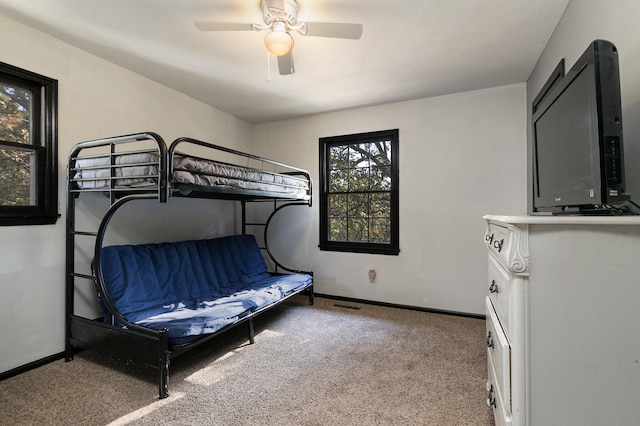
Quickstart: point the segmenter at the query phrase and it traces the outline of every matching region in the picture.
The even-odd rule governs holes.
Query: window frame
[[[18,143],[0,140],[0,148],[24,150],[33,152],[36,157],[35,175],[36,183],[34,192],[36,200],[34,205],[24,206],[0,206],[0,226],[54,224],[60,216],[58,212],[57,110],[58,104],[58,81],[54,79],[8,64],[0,62],[0,82],[11,85],[15,85],[32,90],[34,95],[32,112],[33,116],[33,126],[29,144]]]
[[[398,159],[399,129],[386,130],[346,135],[319,138],[320,203],[319,210],[320,230],[319,246],[320,250],[329,251],[392,255],[398,255],[400,251],[399,244],[399,163]],[[329,168],[329,151],[331,147],[369,143],[381,140],[391,141],[391,171],[390,204],[390,243],[335,241],[329,241],[329,193],[329,181],[330,177]],[[376,191],[364,191],[373,194]]]

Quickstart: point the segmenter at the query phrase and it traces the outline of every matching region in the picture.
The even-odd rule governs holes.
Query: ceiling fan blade
[[[362,24],[344,23],[307,22],[305,23],[306,29],[304,35],[309,36],[327,37],[349,39],[359,39],[362,34],[363,28]]]
[[[282,56],[277,57],[278,61],[279,75],[288,75],[294,73],[294,66],[293,62],[292,51],[287,54]]]
[[[253,27],[252,24],[242,23],[217,22],[207,21],[196,21],[194,24],[199,30],[204,31],[253,31]]]

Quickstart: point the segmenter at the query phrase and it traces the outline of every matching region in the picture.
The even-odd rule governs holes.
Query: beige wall
[[[157,131],[169,144],[175,137],[188,136],[214,141],[226,145],[233,142],[235,148],[246,149],[251,128],[249,124],[142,77],[6,18],[0,15],[0,38],[3,42],[0,51],[0,61],[45,75],[59,81],[59,121],[60,213],[64,216],[53,226],[0,227],[0,368],[2,372],[62,351],[64,347],[64,327],[65,203],[64,180],[67,154],[74,143],[84,140],[143,131]],[[166,207],[160,217],[182,217],[180,232],[189,236],[228,232],[234,225],[216,215],[206,223],[177,214],[183,209],[175,203]],[[175,238],[177,232],[158,224],[155,228],[148,220],[121,219],[129,230],[145,231],[151,234],[151,239]],[[97,206],[104,200],[93,200],[83,207],[84,214],[97,217]],[[145,208],[155,209],[158,205],[138,206],[133,216],[139,216]],[[194,210],[202,204],[193,200],[186,208]]]
[[[483,314],[486,270],[486,255],[483,243],[484,227],[482,214],[522,214],[526,213],[525,84],[518,84],[497,88],[333,113],[292,120],[256,125],[253,151],[277,157],[281,160],[308,169],[316,182],[314,205],[309,213],[288,211],[278,219],[290,229],[280,228],[273,238],[281,242],[276,251],[286,259],[289,252],[292,266],[314,270],[317,293],[414,306]],[[326,252],[318,250],[318,139],[322,137],[388,129],[399,128],[400,206],[400,255],[395,256]],[[367,273],[372,267],[378,271],[377,282],[370,284]]]

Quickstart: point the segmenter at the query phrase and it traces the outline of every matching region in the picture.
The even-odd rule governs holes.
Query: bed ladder
[[[75,230],[75,205],[74,201],[70,201],[69,209],[73,212],[68,212],[67,216],[66,255],[66,279],[65,283],[66,287],[65,296],[65,361],[69,362],[73,360],[75,350],[71,342],[71,318],[74,314],[74,303],[75,297],[76,279],[81,279],[89,281],[94,285],[94,279],[93,275],[79,272],[75,270],[75,246],[76,236],[83,236],[97,238],[98,232],[78,231]]]
[[[151,198],[156,199],[163,204],[167,201],[168,193],[168,185],[165,173],[161,172],[167,168],[167,150],[166,143],[157,133],[147,132],[82,142],[74,145],[68,156],[67,161],[66,191],[67,195],[66,216],[65,311],[65,361],[72,361],[75,350],[71,341],[73,337],[72,326],[73,319],[84,320],[88,319],[76,315],[74,306],[76,283],[76,279],[88,280],[96,287],[95,277],[91,274],[78,272],[75,265],[76,249],[76,237],[91,237],[97,240],[100,234],[100,230],[92,231],[80,231],[76,229],[76,204],[81,192],[76,186],[74,175],[76,168],[76,161],[87,151],[89,156],[108,156],[110,160],[110,176],[106,178],[109,182],[109,188],[87,191],[107,194],[110,202],[110,210],[123,199],[134,198],[146,199]],[[116,145],[132,142],[136,142],[151,141],[153,146],[144,151],[158,151],[158,181],[155,187],[134,189],[129,196],[116,189],[115,158],[117,152]]]

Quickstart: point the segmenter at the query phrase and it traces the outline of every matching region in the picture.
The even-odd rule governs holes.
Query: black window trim
[[[20,85],[37,90],[40,95],[35,105],[34,112],[40,124],[34,132],[33,143],[29,145],[0,141],[0,146],[35,151],[37,160],[40,164],[36,178],[38,183],[36,204],[32,206],[0,206],[0,225],[39,225],[54,224],[60,216],[58,212],[58,164],[57,117],[58,95],[58,81],[53,79],[0,61],[0,81]]]
[[[325,251],[332,251],[391,255],[398,255],[400,251],[399,244],[399,163],[398,159],[399,129],[386,130],[319,138],[319,145],[320,197],[320,227],[319,249]],[[342,242],[328,241],[328,175],[328,166],[327,155],[329,147],[350,144],[366,143],[380,139],[391,140],[391,171],[392,181],[390,193],[391,199],[391,242],[388,244],[374,243]]]

